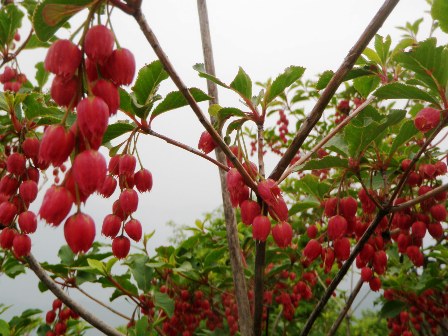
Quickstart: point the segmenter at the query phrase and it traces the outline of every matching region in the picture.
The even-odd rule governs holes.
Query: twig
[[[93,326],[97,329],[102,332],[106,335],[113,336],[125,336],[115,329],[96,317],[96,315],[88,311],[64,292],[61,288],[58,287],[42,267],[31,253],[26,259],[28,263],[30,268],[36,275],[47,287],[53,294],[57,297],[67,306],[71,309],[78,313],[82,318]]]
[[[34,30],[32,27],[26,39],[14,53],[7,55],[3,58],[1,65],[0,63],[0,68],[4,66],[3,65],[17,57],[21,51],[25,48],[26,45],[29,41],[31,37]]]
[[[340,313],[336,321],[335,321],[327,335],[328,336],[334,336],[337,331],[337,330],[347,314],[353,302],[359,293],[363,283],[362,279],[360,279],[351,293],[343,309]]]
[[[422,195],[411,200],[392,207],[390,209],[391,212],[395,212],[400,211],[419,203],[436,195],[444,191],[448,191],[448,184],[444,184]]]
[[[146,133],[147,134],[161,139],[167,142],[168,143],[183,149],[203,158],[211,162],[217,166],[221,169],[226,172],[230,169],[227,165],[222,163],[218,161],[198,150],[192,147],[179,142],[150,129],[143,129],[142,127],[142,132]]]
[[[226,227],[227,240],[229,248],[229,253],[238,310],[239,321],[238,319],[240,331],[243,336],[253,336],[252,319],[249,300],[247,294],[247,288],[241,256],[241,250],[238,235],[236,218],[232,206],[226,183],[226,176],[224,170],[219,170],[220,181]],[[206,0],[198,0],[197,3],[201,34],[202,47],[204,56],[205,69],[210,75],[215,75],[215,69],[212,44],[206,2]],[[209,104],[218,104],[218,89],[216,84],[208,80],[207,82],[208,94],[213,97]],[[224,165],[227,162],[224,154],[219,146],[215,150],[217,161]]]
[[[375,218],[369,226],[354,248],[346,262],[344,263],[339,271],[333,279],[329,286],[309,317],[300,335],[301,336],[308,335],[315,321],[320,314],[331,297],[333,292],[337,287],[344,277],[351,266],[356,257],[360,252],[365,244],[368,240],[379,224],[384,216],[388,213],[386,210],[380,209]]]
[[[340,131],[356,116],[367,106],[375,99],[372,95],[349,115],[339,124],[333,129],[316,145],[306,154],[300,158],[297,162],[290,166],[282,175],[277,182],[280,183],[292,173],[293,173],[295,168],[301,165],[311,157],[315,153],[321,148]]]
[[[319,120],[324,110],[349,71],[352,69],[356,61],[397,4],[400,0],[386,0],[354,46],[351,49],[343,62],[339,68],[335,73],[311,112],[309,116],[305,119],[295,137],[283,156],[278,163],[269,177],[275,180],[279,179],[290,163],[311,131]]]
[[[75,288],[78,290],[87,297],[110,311],[115,314],[129,321],[131,320],[131,317],[129,317],[116,310],[98,299],[94,297],[75,284],[73,288]]]
[[[256,242],[255,268],[254,287],[254,296],[255,300],[254,307],[254,336],[261,336],[262,330],[263,309],[264,287],[264,274],[265,266],[266,244],[265,242]],[[258,157],[259,173],[262,178],[265,178],[265,173],[263,153],[264,148],[263,141],[263,124],[258,124],[257,138],[258,144]],[[263,203],[259,196],[258,200],[262,205]],[[264,207],[264,212],[267,212],[266,207]]]
[[[245,182],[251,189],[256,190],[256,184],[230,149],[219,134],[208,120],[186,86],[181,79],[166,55],[152,30],[148,24],[144,15],[140,7],[135,9],[133,16],[139,25],[141,30],[161,62],[165,70],[169,75],[174,83],[187,101],[200,122],[212,137],[216,145],[220,147],[224,153],[243,177]]]

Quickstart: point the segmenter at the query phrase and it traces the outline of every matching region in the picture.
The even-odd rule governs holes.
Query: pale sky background
[[[219,1],[208,1],[209,14],[217,75],[225,82],[231,82],[240,65],[251,77],[253,82],[266,80],[277,75],[290,65],[299,65],[307,68],[304,77],[313,78],[319,73],[329,69],[336,70],[349,50],[383,2],[376,0],[319,0],[239,1],[235,0]],[[190,225],[203,214],[219,207],[221,201],[217,169],[209,162],[155,138],[141,138],[139,149],[144,165],[153,173],[154,187],[150,194],[142,194],[136,217],[142,222],[145,232],[157,231],[148,244],[153,248],[166,243],[172,229],[165,224],[169,221]],[[143,4],[143,10],[161,45],[186,84],[206,89],[206,84],[191,67],[195,64],[203,62],[196,1],[177,0],[151,1],[145,0]],[[9,305],[14,305],[4,317],[16,314],[28,308],[50,309],[53,295],[38,293],[36,277],[31,274],[12,280],[0,276],[0,302]],[[185,108],[165,114],[154,121],[152,129],[195,147],[202,131],[201,126],[190,109]],[[134,20],[115,9],[112,20],[120,44],[134,52],[138,68],[156,59],[155,55]],[[429,7],[424,0],[402,0],[378,33],[384,36],[390,34],[394,43],[402,33],[394,27],[419,19]],[[57,262],[57,251],[64,242],[62,224],[57,230],[40,223],[37,233],[31,236],[34,256],[41,261]],[[96,221],[99,239],[102,220],[111,210],[112,201],[93,196],[85,209]],[[34,72],[34,65],[37,59],[44,60],[44,51],[25,51],[20,58],[21,69],[28,75]],[[81,302],[114,325],[122,323],[121,319],[113,317],[83,298]],[[225,106],[237,106],[238,100],[235,96],[220,90],[220,105]],[[165,94],[175,89],[168,79],[161,86],[161,93]],[[426,15],[427,20],[422,26],[421,39],[428,35],[430,20]],[[108,293],[102,289],[94,292],[104,301],[108,300]],[[271,171],[276,162],[267,162],[267,172]],[[33,209],[37,212],[40,201],[36,200]],[[77,20],[85,18],[84,12],[77,15]],[[447,43],[446,35],[438,43]],[[22,29],[21,35],[26,36],[27,29]],[[207,103],[202,103],[203,109],[207,111]],[[118,198],[117,192],[110,200]],[[126,309],[122,303],[118,309]]]

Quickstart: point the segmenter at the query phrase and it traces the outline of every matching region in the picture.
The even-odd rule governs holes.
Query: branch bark
[[[246,184],[256,192],[256,184],[230,149],[219,134],[205,116],[201,109],[176,71],[167,56],[163,50],[154,33],[148,24],[144,15],[141,10],[141,6],[134,9],[133,16],[139,25],[141,30],[162,64],[166,72],[167,72],[174,83],[185,98],[200,122],[210,134],[217,145],[217,146],[221,148],[227,158],[228,158],[243,177]]]
[[[361,288],[362,288],[363,283],[362,279],[360,279],[350,295],[343,309],[340,313],[336,321],[335,321],[327,335],[328,336],[334,336],[337,331],[340,325],[344,319],[352,305],[355,299],[359,293]]]
[[[57,297],[67,306],[71,309],[77,312],[85,321],[89,323],[94,327],[106,335],[111,336],[124,336],[124,335],[98,318],[92,313],[88,311],[64,292],[51,278],[41,266],[31,253],[26,259],[28,263],[30,268],[36,275],[48,288],[53,294]]]
[[[278,180],[290,163],[320,118],[324,110],[347,74],[353,67],[358,58],[400,0],[386,0],[382,6],[369,24],[359,39],[349,52],[341,65],[332,78],[314,107],[307,118],[306,118],[292,142],[274,169],[269,178]]]
[[[253,336],[252,325],[252,319],[247,292],[246,280],[242,263],[237,228],[237,224],[234,212],[232,207],[229,193],[226,184],[226,172],[223,170],[219,170],[222,196],[228,244],[236,299],[238,308],[239,324],[241,335],[246,336]],[[198,0],[197,3],[201,34],[202,45],[204,58],[205,67],[208,74],[215,75],[215,70],[211,37],[207,9],[206,0]],[[209,104],[218,104],[218,90],[216,84],[208,80],[207,82],[208,94],[213,97]],[[218,146],[215,151],[218,162],[225,165],[226,161],[225,155]]]

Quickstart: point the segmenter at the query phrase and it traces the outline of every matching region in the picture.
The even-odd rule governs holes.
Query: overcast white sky
[[[383,2],[378,0],[285,0],[273,1],[263,0],[251,1],[231,0],[223,1],[211,0],[208,5],[217,74],[223,81],[230,82],[241,65],[254,81],[263,81],[275,76],[291,64],[307,67],[304,77],[313,77],[318,73],[329,69],[336,70],[346,54]],[[171,220],[179,224],[191,224],[204,213],[217,208],[221,203],[217,169],[208,162],[167,144],[158,139],[149,137],[140,141],[139,148],[144,164],[153,173],[154,187],[151,193],[141,196],[137,217],[142,223],[146,232],[156,230],[156,234],[149,244],[154,247],[166,243],[171,229],[164,224]],[[206,90],[205,83],[191,67],[196,63],[203,62],[198,23],[196,1],[176,0],[153,1],[145,0],[143,6],[147,19],[176,69],[188,86],[196,86]],[[152,125],[155,130],[196,147],[202,127],[189,109],[185,108],[168,113],[158,118]],[[155,60],[155,56],[133,19],[115,10],[112,20],[120,45],[134,51],[138,68]],[[13,283],[20,288],[20,297],[12,291],[2,290],[0,302],[14,305],[10,313],[16,313],[30,307],[50,308],[52,297],[38,295],[34,277],[21,277]],[[395,27],[422,17],[428,8],[425,0],[402,0],[379,33],[384,36],[390,34],[395,42],[401,33]],[[52,229],[41,224],[36,234],[32,236],[33,252],[38,260],[57,261],[57,251],[63,242],[63,228]],[[101,230],[102,218],[110,212],[112,202],[97,198],[89,201],[85,211],[93,216],[97,224],[97,233]],[[36,52],[24,52],[21,58],[21,65],[27,74],[33,71],[36,58]],[[239,103],[233,95],[220,91],[221,106],[231,106]],[[13,282],[0,276],[0,288],[9,288]],[[162,94],[174,90],[174,86],[164,83],[161,88]],[[424,24],[422,37],[427,36],[429,19]],[[111,318],[99,310],[99,316]],[[272,162],[267,168],[268,173],[273,167]],[[44,52],[37,54],[43,60]],[[86,13],[80,13],[79,17],[84,18]],[[38,210],[38,200],[33,210]],[[24,29],[21,36],[27,36]],[[202,104],[206,112],[207,104]]]

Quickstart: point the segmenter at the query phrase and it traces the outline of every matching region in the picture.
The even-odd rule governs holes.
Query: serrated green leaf
[[[266,90],[266,96],[264,104],[267,105],[283,92],[303,75],[305,68],[297,66],[291,66],[286,68],[283,73],[278,76],[272,83],[270,87]]]
[[[21,25],[22,19],[24,15],[18,8],[15,4],[10,4],[1,8],[0,9],[0,50],[5,46],[10,45],[13,40],[14,36],[18,29]]]
[[[252,82],[250,78],[244,70],[240,67],[238,73],[230,85],[231,89],[232,88],[239,93],[244,97],[248,99],[251,99],[252,95]]]
[[[444,33],[448,33],[448,0],[434,0],[431,10],[431,14],[434,20],[436,20],[439,22],[439,26]]]
[[[221,260],[226,252],[226,249],[224,248],[220,248],[218,249],[214,249],[210,251],[207,255],[204,260],[204,267],[206,268],[214,266],[217,262]]]
[[[375,50],[381,61],[381,64],[385,65],[388,58],[391,44],[391,39],[389,35],[384,38],[381,36],[377,34],[375,37],[375,43],[374,41]]]
[[[426,92],[422,90],[415,86],[403,84],[404,83],[390,83],[379,88],[372,94],[381,99],[413,99],[426,101],[437,105],[438,107],[439,103],[438,100]]]
[[[369,94],[377,88],[380,83],[380,79],[378,76],[374,75],[369,75],[371,76],[365,76],[359,77],[354,79],[353,83],[354,87],[363,97],[367,98]]]
[[[109,125],[103,137],[103,144],[104,144],[126,133],[133,131],[136,127],[133,123],[121,122],[117,122],[117,123]]]
[[[325,70],[320,76],[316,84],[316,89],[319,90],[323,89],[327,86],[334,74],[335,73],[331,70]]]
[[[347,168],[348,166],[348,160],[346,159],[334,156],[327,156],[321,159],[311,160],[302,165],[299,166],[294,169],[294,171],[300,171],[320,169],[339,168]]]
[[[183,94],[179,91],[175,91],[169,93],[156,107],[153,111],[150,119],[153,120],[157,116],[168,111],[176,109],[188,105],[187,101]],[[190,88],[189,91],[191,95],[192,95],[196,102],[200,102],[212,99],[206,94],[201,90],[197,88]]]
[[[448,46],[436,46],[437,42],[436,38],[429,38],[408,52],[401,52],[395,56],[395,60],[399,62],[404,68],[415,72],[415,78],[421,81],[426,86],[436,93],[438,92],[439,87],[445,88],[448,81]]]
[[[205,69],[205,68],[204,64],[200,63],[196,64],[193,67],[194,70],[198,71],[200,77],[205,78],[215,83],[216,84],[221,86],[225,88],[230,88],[229,86],[224,83],[216,77],[207,73]]]
[[[164,310],[170,318],[171,318],[174,313],[174,302],[167,294],[159,292],[154,292],[154,302],[155,306]]]
[[[386,318],[392,318],[398,315],[402,310],[406,309],[407,306],[405,302],[399,301],[387,301],[383,306],[380,312],[381,317]]]
[[[381,60],[379,54],[378,56],[377,52],[372,49],[367,47],[363,52],[363,56],[364,55],[372,62],[377,64],[381,64]]]
[[[389,156],[392,156],[398,148],[402,145],[406,143],[415,135],[419,132],[416,128],[414,124],[413,120],[407,120],[401,127],[397,135],[392,144],[391,148],[389,152]]]
[[[209,106],[208,111],[209,115],[212,117],[217,117],[219,110],[223,108],[218,104],[213,104]]]
[[[156,93],[158,87],[161,82],[169,77],[168,73],[164,69],[162,64],[158,59],[140,69],[138,74],[137,79],[132,89],[135,94],[136,99],[138,103],[142,106],[148,104]]]
[[[342,134],[337,134],[329,140],[324,146],[324,147],[341,155],[344,157],[348,157],[349,155],[348,145],[345,140]]]
[[[363,125],[358,125],[355,120],[344,128],[344,137],[349,149],[350,157],[356,157],[374,140],[388,127],[400,122],[404,117],[407,111],[399,110],[392,110],[386,118],[381,123],[370,118],[366,118]]]
[[[250,119],[245,118],[241,118],[233,121],[227,126],[226,133],[227,136],[231,134],[234,131],[241,128],[244,123]]]
[[[72,0],[69,5],[66,0],[45,0],[37,6],[33,18],[33,26],[36,34],[39,40],[45,42],[55,35],[55,34],[71,17],[92,4],[95,0]]]
[[[220,130],[226,120],[232,117],[241,117],[245,118],[246,116],[244,112],[237,108],[233,108],[232,107],[228,108],[222,108],[218,111],[217,115],[218,125]]]

